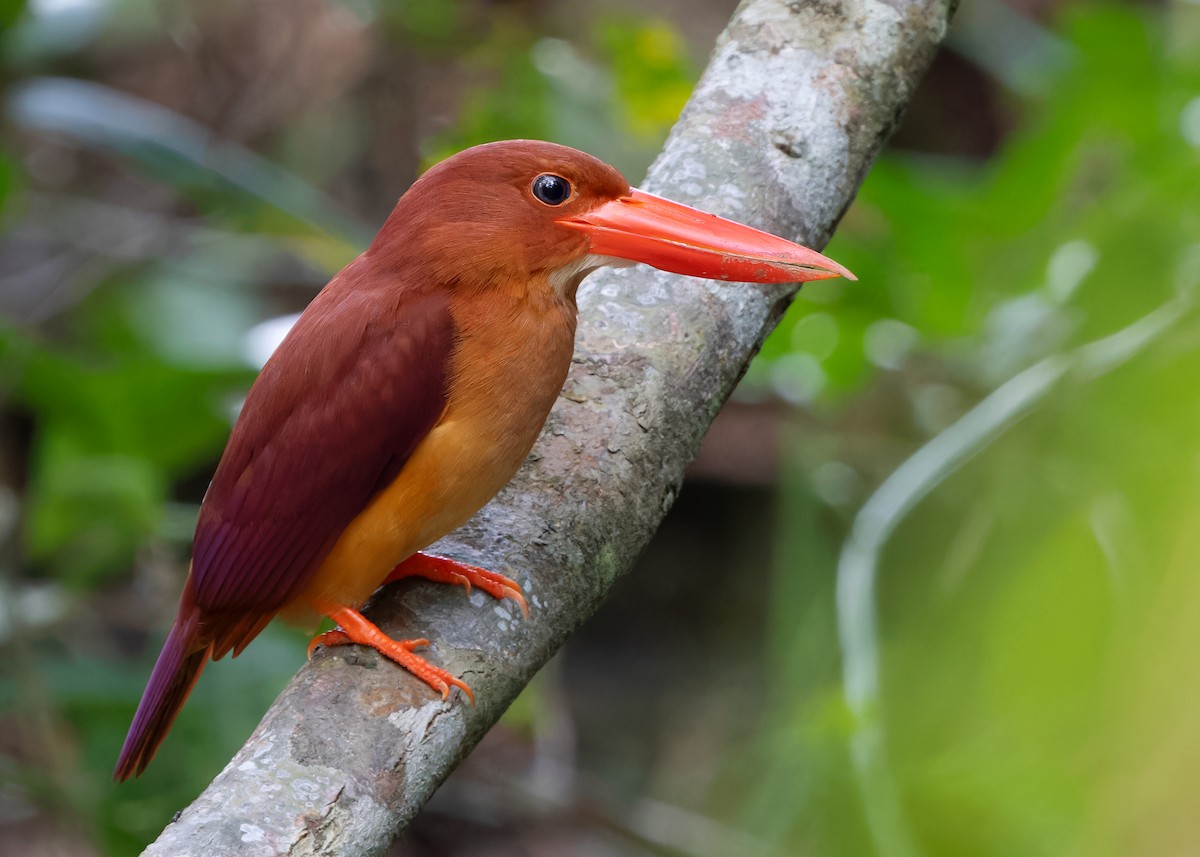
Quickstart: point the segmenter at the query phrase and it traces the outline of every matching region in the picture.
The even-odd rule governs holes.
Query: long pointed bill
[[[630,195],[606,203],[582,215],[558,220],[561,225],[581,231],[591,238],[591,252],[645,263],[669,272],[720,280],[746,282],[798,282],[838,277],[857,279],[848,269],[815,251],[770,234],[633,188]]]

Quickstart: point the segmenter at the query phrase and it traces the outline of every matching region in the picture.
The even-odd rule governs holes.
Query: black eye
[[[547,205],[556,206],[565,202],[571,195],[571,186],[567,180],[559,176],[551,174],[542,174],[535,178],[532,185],[532,193],[539,200]]]

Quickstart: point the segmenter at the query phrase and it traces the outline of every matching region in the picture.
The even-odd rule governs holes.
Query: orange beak
[[[782,238],[633,188],[629,196],[612,200],[584,214],[557,220],[562,225],[582,232],[591,238],[591,253],[641,262],[675,273],[718,280],[745,282],[799,282],[839,277],[857,279],[848,269],[819,253]]]

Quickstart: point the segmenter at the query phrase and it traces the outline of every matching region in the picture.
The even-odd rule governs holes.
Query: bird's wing
[[[353,289],[337,279],[320,294],[273,356],[250,391],[201,509],[194,545],[190,586],[215,658],[234,648],[238,652],[307,582],[350,521],[362,511],[375,493],[388,485],[445,409],[448,367],[454,340],[453,323],[444,292],[427,289]],[[339,279],[354,275],[350,268]]]

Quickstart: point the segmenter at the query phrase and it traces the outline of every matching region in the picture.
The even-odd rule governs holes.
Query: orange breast
[[[500,289],[454,299],[452,307],[459,339],[454,353],[446,411],[395,478],[346,528],[304,591],[282,612],[286,619],[305,621],[314,615],[308,604],[316,599],[358,608],[396,564],[464,523],[508,482],[527,456],[564,382],[574,348],[575,306],[552,296],[546,287],[522,294],[500,294]]]

